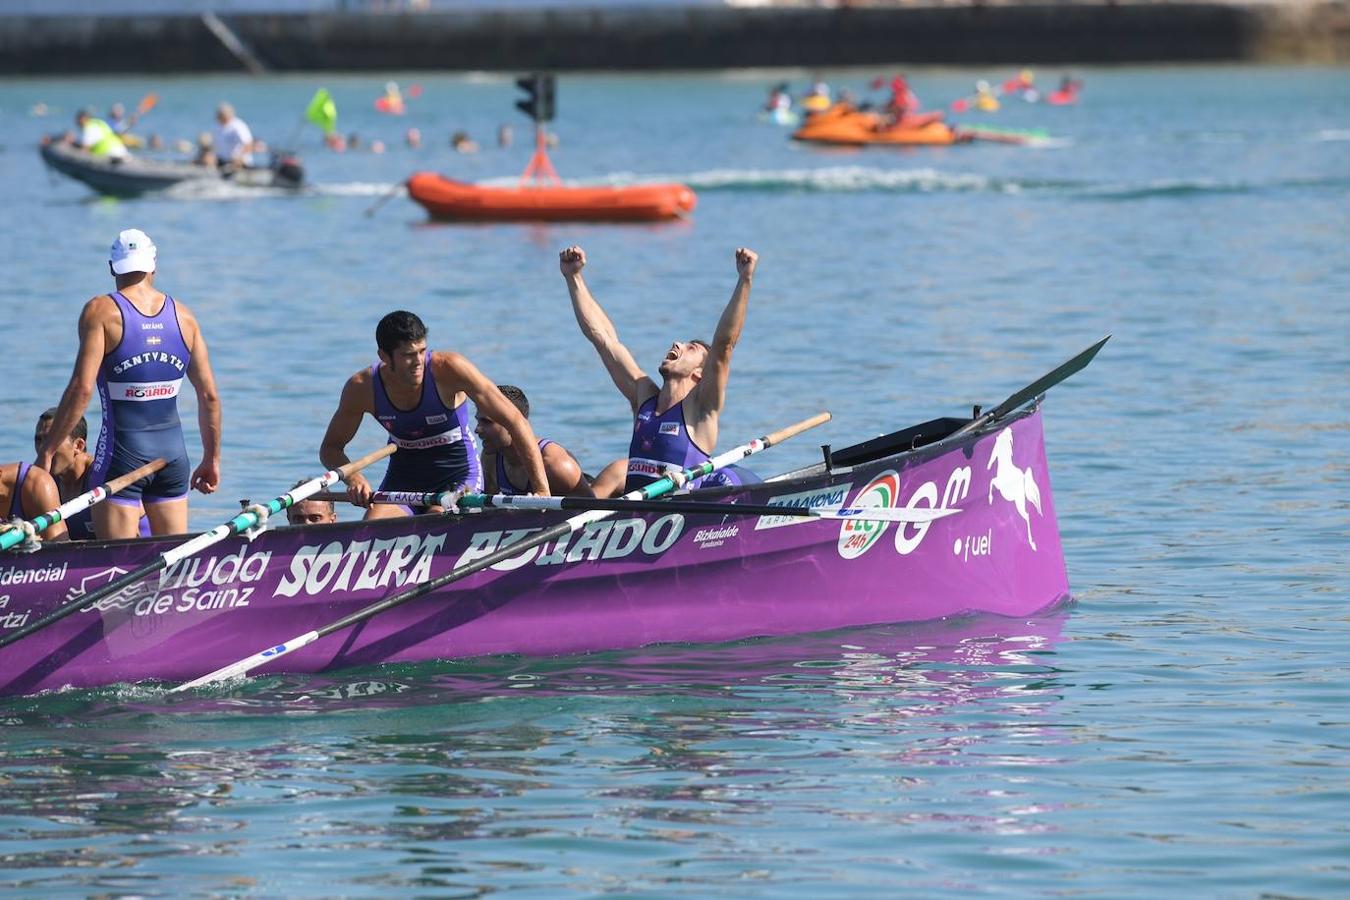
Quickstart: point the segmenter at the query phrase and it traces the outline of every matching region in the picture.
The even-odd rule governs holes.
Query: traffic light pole
[[[520,179],[520,186],[524,186],[532,180],[536,184],[547,181],[557,185],[561,185],[561,180],[548,157],[546,151],[547,138],[544,125],[536,121],[535,128],[535,150]]]

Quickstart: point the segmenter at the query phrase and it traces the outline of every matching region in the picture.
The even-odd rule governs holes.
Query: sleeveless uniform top
[[[641,488],[664,477],[665,468],[670,465],[688,468],[708,460],[711,456],[696,444],[689,435],[683,413],[683,401],[674,405],[663,414],[656,415],[657,396],[653,396],[640,406],[635,419],[634,433],[630,444],[625,493]],[[698,480],[689,487],[697,487]]]
[[[159,313],[146,317],[119,291],[111,295],[122,316],[123,336],[117,346],[105,356],[99,370],[97,384],[102,410],[103,424],[95,454],[96,466],[112,449],[108,444],[112,441],[148,459],[161,456],[171,459],[182,452],[182,431],[177,406],[177,398],[191,358],[182,335],[174,300],[166,294]]]
[[[509,479],[505,464],[505,454],[500,452],[496,456],[496,477],[498,492],[504,495],[523,495],[529,492],[528,486],[521,488],[516,487]],[[555,442],[548,439],[539,439],[538,444],[541,455],[545,447]]]
[[[22,504],[22,488],[31,465],[25,462],[20,462],[12,492],[8,518],[24,518]]]
[[[428,350],[425,357],[422,391],[417,406],[410,410],[398,409],[388,397],[380,372],[384,364],[378,361],[370,367],[374,391],[375,418],[389,434],[389,441],[400,448],[390,459],[388,469],[379,489],[401,491],[439,491],[464,485],[473,491],[482,491],[481,465],[469,419],[467,400],[451,410],[440,398],[432,369],[432,351]]]

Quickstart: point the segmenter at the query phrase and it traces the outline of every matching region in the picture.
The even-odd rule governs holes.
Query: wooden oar
[[[956,437],[973,431],[993,421],[1003,418],[1087,366],[1112,335],[1108,334],[1099,341],[1056,368],[1009,396],[1006,400],[955,431],[948,437]]]
[[[230,520],[205,533],[160,554],[152,561],[93,592],[78,597],[31,624],[0,638],[0,649],[44,628],[77,611],[119,592],[149,576],[224,540],[255,527],[260,517],[251,510],[245,510]],[[378,450],[298,486],[267,503],[268,515],[278,513],[335,482],[393,453],[397,445],[388,444]]]
[[[867,507],[825,507],[813,508],[760,504],[710,502],[688,499],[634,500],[622,498],[564,497],[540,497],[528,495],[511,495],[457,494],[452,491],[428,493],[377,491],[371,494],[371,502],[412,506],[438,506],[446,508],[509,508],[533,510],[605,510],[615,512],[674,512],[692,514],[727,515],[781,516],[830,520],[855,520],[885,522],[926,523],[957,513],[959,509]],[[350,500],[345,492],[322,492],[312,499],[340,502]]]
[[[163,468],[167,464],[164,459],[158,458],[150,462],[66,502],[30,521],[34,531],[40,533],[55,523],[67,520],[72,516],[89,508],[124,489],[136,481]],[[24,531],[14,530],[0,534],[0,550],[10,549],[24,540]]]
[[[260,666],[304,647],[324,637],[365,621],[381,613],[437,590],[532,548],[562,538],[592,522],[607,518],[612,512],[594,510],[582,513],[552,527],[533,534],[415,587],[373,603],[326,626],[300,635],[177,687],[170,692],[184,691],[241,676]],[[685,478],[697,478],[739,461],[829,420],[831,414],[825,412],[726,452],[684,472]],[[652,499],[676,488],[674,480],[667,477],[626,495],[627,499],[638,500]]]

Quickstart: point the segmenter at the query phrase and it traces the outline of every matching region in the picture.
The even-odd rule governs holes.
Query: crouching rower
[[[581,274],[587,260],[584,251],[576,245],[560,252],[560,269],[568,287],[575,317],[584,336],[593,344],[616,387],[630,403],[635,422],[627,460],[611,464],[592,484],[597,497],[616,496],[621,473],[623,493],[642,488],[666,475],[707,461],[717,444],[719,415],[724,405],[732,355],[743,328],[758,254],[744,247],[734,251],[738,280],[719,321],[711,345],[701,340],[675,341],[657,369],[663,380],[659,387],[640,367],[629,350],[619,339],[613,323],[591,294]]]
[[[0,523],[0,531],[5,529],[15,520],[30,520],[57,508],[61,502],[55,481],[46,471],[23,462],[0,465],[0,510],[6,522]],[[40,534],[43,539],[53,541],[64,541],[68,538],[67,524],[63,521],[52,524]]]
[[[37,457],[36,465],[50,472],[57,446],[68,438],[97,388],[102,407],[102,428],[96,445],[91,480],[97,485],[134,470],[156,458],[168,460],[167,465],[93,508],[94,527],[101,539],[136,537],[142,511],[155,534],[184,533],[188,525],[188,488],[214,493],[220,481],[221,408],[201,329],[188,307],[154,287],[158,250],[145,232],[131,228],[120,233],[110,248],[109,265],[117,290],[90,299],[79,319],[80,344],[75,367]],[[196,390],[203,459],[194,471],[190,467],[176,401],[185,375]]]
[[[379,490],[401,492],[483,491],[482,471],[467,408],[468,400],[505,428],[520,449],[530,491],[548,497],[548,482],[535,435],[526,419],[468,359],[456,352],[427,350],[427,328],[416,314],[400,310],[387,314],[376,327],[378,361],[348,378],[321,445],[320,460],[327,469],[335,469],[349,461],[344,449],[355,436],[364,415],[369,414],[389,433],[389,441],[398,445]],[[441,511],[441,507],[418,508],[371,502],[371,486],[359,471],[346,478],[349,499],[356,505],[368,507],[367,519]]]
[[[481,407],[477,412],[476,432],[483,442],[482,465],[486,493],[512,495],[528,493],[528,471],[523,457],[508,430]],[[573,455],[557,442],[547,439],[539,439],[538,444],[551,494],[555,496],[594,496],[589,483]],[[499,385],[498,389],[528,421],[530,407],[528,399],[521,388],[512,385]]]
[[[93,456],[87,452],[88,420],[82,415],[65,439],[56,444],[52,454],[50,473],[58,488],[61,504],[88,492],[99,485],[90,483],[93,470]],[[96,537],[91,507],[76,513],[64,520],[71,540],[79,541],[92,540]],[[35,448],[40,451],[49,433],[57,412],[55,407],[42,412],[36,424],[34,438]],[[150,536],[151,532],[148,517],[141,515],[138,527],[139,536]]]

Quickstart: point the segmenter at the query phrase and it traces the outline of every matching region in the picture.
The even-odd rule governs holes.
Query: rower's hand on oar
[[[676,465],[670,465],[665,468],[663,474],[671,480],[675,487],[676,492],[684,488],[688,480],[682,468]]]
[[[754,251],[748,248],[738,248],[735,252],[735,259],[738,276],[748,280],[752,278],[758,261],[758,254]]]
[[[560,271],[564,277],[570,277],[579,274],[586,264],[586,258],[584,250],[579,246],[574,245],[560,252]]]
[[[372,487],[366,478],[358,472],[352,472],[345,480],[349,502],[358,507],[368,508],[371,504]]]
[[[195,470],[191,480],[191,487],[204,494],[215,493],[220,482],[219,460],[203,460]]]

